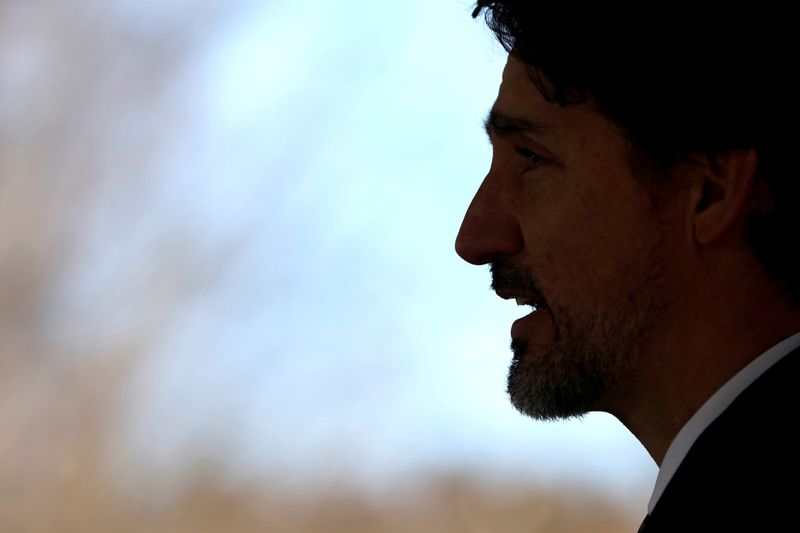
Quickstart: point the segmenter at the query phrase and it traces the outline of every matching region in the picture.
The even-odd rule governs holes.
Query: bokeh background
[[[504,394],[510,323],[525,312],[489,291],[489,270],[465,264],[453,253],[454,234],[491,158],[480,122],[495,96],[506,56],[464,0],[315,0],[0,0],[0,530],[19,532],[401,532],[634,531],[645,512],[657,468],[632,436],[614,418],[599,413],[563,423],[538,423],[517,415]]]

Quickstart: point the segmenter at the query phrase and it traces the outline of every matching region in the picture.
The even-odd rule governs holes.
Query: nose
[[[457,254],[469,263],[480,265],[492,262],[497,258],[516,255],[523,248],[523,239],[517,220],[510,211],[502,189],[492,181],[490,173],[483,181],[467,210],[456,239],[455,246]]]

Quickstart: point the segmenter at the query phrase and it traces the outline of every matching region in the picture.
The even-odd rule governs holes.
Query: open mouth
[[[546,309],[548,307],[546,302],[542,299],[529,298],[525,297],[515,297],[517,305],[522,306],[530,306],[533,312],[535,312],[542,309]]]
[[[515,298],[518,305],[530,307],[531,312],[520,318],[512,324],[511,333],[512,339],[524,338],[537,339],[539,343],[546,342],[552,335],[551,331],[553,326],[552,316],[546,301],[542,299],[526,298]]]
[[[545,318],[547,314],[539,312],[550,309],[547,302],[538,292],[499,288],[495,289],[499,297],[507,300],[514,299],[519,306],[529,306],[532,311],[515,322],[516,328],[518,328],[525,323],[531,323],[535,317],[538,322],[540,318]]]

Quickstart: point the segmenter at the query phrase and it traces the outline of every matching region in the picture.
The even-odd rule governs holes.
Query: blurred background
[[[490,292],[488,268],[476,268],[458,259],[452,247],[462,216],[491,159],[481,120],[496,95],[505,56],[482,22],[470,19],[471,2],[452,0],[385,2],[370,0],[0,0],[0,530],[19,532],[323,532],[431,532],[636,531],[658,470],[636,440],[612,416],[597,414],[564,423],[531,422],[515,412],[504,394],[510,323],[526,312]]]

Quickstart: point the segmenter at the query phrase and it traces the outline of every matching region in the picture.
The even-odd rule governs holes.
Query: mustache
[[[513,264],[510,260],[503,259],[490,263],[490,271],[492,278],[491,289],[497,291],[503,291],[516,293],[533,296],[539,299],[544,300],[542,293],[537,284],[530,268]]]

